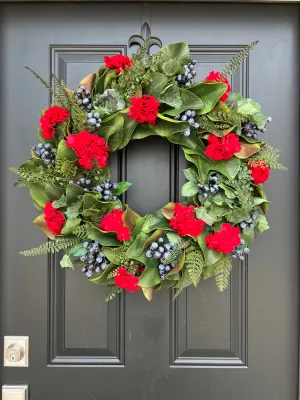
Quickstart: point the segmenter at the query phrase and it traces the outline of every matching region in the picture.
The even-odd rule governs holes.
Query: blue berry
[[[157,249],[158,248],[158,244],[155,242],[153,242],[150,247],[152,249]]]
[[[246,222],[241,222],[240,225],[241,228],[243,229],[247,227],[247,226]]]
[[[149,249],[146,253],[146,257],[148,258],[152,257],[152,253]]]
[[[244,252],[245,254],[249,254],[250,253],[250,249],[246,247],[245,249],[244,247]]]

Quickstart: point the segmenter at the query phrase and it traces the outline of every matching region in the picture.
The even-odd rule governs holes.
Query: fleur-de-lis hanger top
[[[154,46],[162,47],[162,42],[159,38],[151,36],[151,30],[149,24],[145,21],[141,29],[141,35],[132,35],[129,39],[128,43],[129,47],[135,46],[139,46],[141,48],[145,43],[148,39],[148,47],[147,52],[149,55],[150,49],[153,45]]]

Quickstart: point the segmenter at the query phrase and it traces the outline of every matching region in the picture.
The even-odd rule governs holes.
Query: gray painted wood
[[[107,399],[154,400],[171,399],[241,400],[296,400],[298,377],[298,233],[297,222],[298,164],[299,45],[298,7],[290,5],[219,5],[212,7],[206,4],[151,4],[150,10],[139,4],[11,4],[1,5],[1,141],[1,163],[4,189],[2,193],[2,264],[0,273],[1,335],[30,335],[30,368],[1,368],[1,384],[30,383],[30,400],[75,400]],[[141,24],[146,18],[150,24],[152,33],[165,43],[186,40],[190,45],[193,56],[198,60],[197,69],[199,80],[212,68],[217,70],[245,44],[258,39],[260,44],[240,71],[232,79],[233,88],[256,99],[273,118],[267,137],[271,144],[282,149],[284,161],[289,169],[288,173],[274,172],[266,187],[272,202],[269,218],[272,229],[259,238],[253,245],[248,262],[243,265],[235,265],[229,290],[222,294],[218,293],[212,281],[203,282],[198,289],[190,289],[174,304],[168,292],[158,292],[151,304],[139,294],[123,297],[107,305],[103,304],[104,290],[87,282],[78,272],[65,274],[58,267],[58,258],[23,258],[16,253],[42,242],[44,238],[32,224],[35,213],[27,191],[12,188],[15,177],[6,172],[9,165],[18,165],[28,157],[30,146],[35,143],[35,129],[40,108],[48,104],[48,92],[23,68],[26,64],[47,78],[51,70],[64,78],[73,89],[84,75],[96,70],[104,55],[116,52],[131,54],[135,49],[127,49],[127,40],[131,35],[140,33]],[[140,142],[131,143],[126,150],[113,158],[114,176],[135,181],[125,200],[138,212],[145,213],[158,208],[168,201],[180,199],[179,189],[184,181],[182,171],[186,163],[177,148],[160,139],[151,138]]]

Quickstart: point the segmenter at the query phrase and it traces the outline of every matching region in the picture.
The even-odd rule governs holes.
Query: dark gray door
[[[296,400],[298,376],[298,253],[299,63],[298,5],[212,4],[182,3],[155,4],[86,2],[85,4],[32,3],[1,5],[1,167],[3,182],[1,197],[2,260],[1,267],[1,335],[30,335],[30,368],[1,368],[1,384],[29,383],[31,400],[120,400],[204,399],[209,400]],[[150,304],[139,293],[120,298],[108,304],[104,304],[104,289],[86,281],[79,271],[62,273],[55,258],[22,258],[17,252],[43,242],[44,238],[32,224],[35,213],[27,191],[13,188],[14,177],[6,171],[10,165],[18,165],[28,157],[30,146],[36,143],[35,132],[40,108],[48,104],[48,93],[23,67],[28,65],[47,78],[51,70],[65,80],[74,89],[83,76],[96,70],[106,54],[137,51],[127,47],[128,37],[140,33],[144,20],[150,24],[152,33],[165,43],[187,41],[196,60],[199,81],[212,69],[219,70],[242,46],[259,39],[259,45],[232,80],[233,89],[256,99],[273,119],[268,135],[269,143],[281,149],[289,173],[275,172],[266,187],[272,202],[269,217],[271,229],[253,244],[249,261],[241,266],[235,265],[229,289],[223,294],[218,293],[213,281],[203,281],[198,289],[189,289],[174,303],[169,292],[158,292]],[[137,212],[144,214],[180,198],[179,189],[183,181],[184,162],[179,150],[162,139],[149,138],[129,145],[126,151],[113,160],[115,174],[135,183],[128,192],[127,201]]]

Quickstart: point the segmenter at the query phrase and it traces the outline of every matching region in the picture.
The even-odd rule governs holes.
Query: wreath
[[[150,56],[147,43],[131,58],[120,54],[104,57],[105,64],[97,72],[84,78],[74,92],[52,74],[55,90],[43,78],[28,68],[52,93],[53,106],[42,110],[37,134],[39,143],[31,149],[31,158],[18,168],[10,168],[20,176],[15,186],[28,187],[34,206],[42,213],[34,221],[50,239],[39,247],[21,252],[24,257],[63,251],[60,267],[72,269],[78,266],[89,281],[107,286],[107,301],[124,290],[132,292],[142,289],[146,299],[151,300],[154,291],[163,288],[175,288],[177,297],[188,285],[198,285],[201,277],[205,279],[215,277],[220,292],[226,288],[233,260],[243,261],[250,251],[249,246],[256,232],[261,233],[269,228],[265,215],[269,204],[262,184],[270,177],[270,169],[285,169],[280,162],[279,150],[273,148],[261,139],[271,118],[264,115],[256,102],[237,93],[232,94],[229,79],[258,42],[253,42],[236,55],[220,72],[211,71],[199,84],[194,82],[196,60],[191,59],[187,43],[169,44]],[[158,135],[181,148],[190,167],[183,171],[187,181],[182,188],[182,194],[187,200],[183,203],[169,203],[154,213],[141,217],[121,201],[122,194],[130,188],[130,182],[111,182],[108,160],[111,153],[123,149],[130,141]]]

